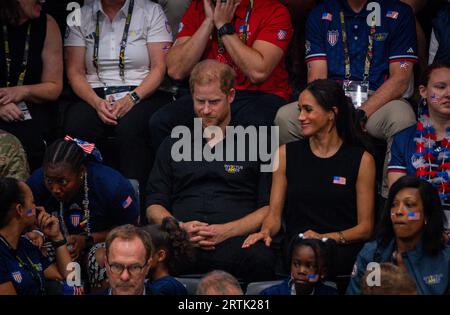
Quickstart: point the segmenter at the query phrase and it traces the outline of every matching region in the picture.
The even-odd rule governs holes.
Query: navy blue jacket
[[[159,279],[149,282],[146,283],[146,288],[150,289],[148,290],[153,290],[163,295],[187,295],[187,290],[185,286],[180,282],[178,280],[171,276],[166,276]]]
[[[279,284],[270,287],[263,290],[259,295],[291,295],[291,279],[289,278]],[[314,289],[313,295],[338,295],[337,289],[320,281],[315,284]]]
[[[402,257],[407,269],[409,275],[416,283],[418,294],[425,295],[436,295],[449,294],[449,275],[450,247],[445,247],[437,256],[432,256],[424,251],[422,242],[420,240],[413,250],[403,253]],[[370,242],[365,245],[358,255],[352,275],[351,280],[346,293],[352,295],[361,294],[361,288],[360,286],[361,280],[366,271],[367,265],[371,262],[375,262],[379,263],[386,262],[390,262],[395,248],[395,243],[393,239],[385,248],[379,247],[377,241]]]
[[[437,61],[450,63],[450,31],[449,33],[450,27],[450,4],[447,3],[442,9],[433,21],[433,29],[437,40],[439,44],[434,61],[435,62]]]

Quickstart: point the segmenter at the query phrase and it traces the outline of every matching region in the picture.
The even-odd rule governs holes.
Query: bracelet
[[[35,228],[32,232],[39,234],[41,237],[45,238],[45,237],[44,233],[43,233],[40,231],[36,229]]]
[[[337,231],[339,238],[339,243],[342,244],[347,244],[347,241],[344,236],[342,232],[343,231],[339,231],[338,233]]]
[[[64,237],[62,240],[54,241],[51,242],[52,245],[55,250],[60,247],[67,244],[67,241]]]

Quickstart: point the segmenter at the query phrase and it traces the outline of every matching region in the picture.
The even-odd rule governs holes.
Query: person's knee
[[[274,121],[276,125],[280,127],[280,129],[285,127],[288,126],[288,122],[296,119],[295,113],[297,109],[297,104],[294,102],[283,106],[277,111]]]

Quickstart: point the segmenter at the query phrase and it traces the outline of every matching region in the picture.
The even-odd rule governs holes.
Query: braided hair
[[[86,159],[86,155],[82,149],[73,141],[67,141],[63,139],[59,139],[52,143],[48,148],[45,153],[43,162],[43,166],[45,169],[48,165],[65,164],[71,167],[73,171],[78,172]]]
[[[166,251],[166,258],[165,262],[168,268],[170,276],[180,274],[183,265],[193,261],[194,253],[193,248],[186,231],[180,228],[179,224],[173,217],[167,217],[163,219],[162,224],[155,224],[144,227],[151,236],[155,251],[162,249]]]

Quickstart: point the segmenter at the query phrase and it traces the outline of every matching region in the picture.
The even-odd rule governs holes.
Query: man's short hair
[[[372,271],[367,271],[364,275],[361,281],[361,286],[362,294],[367,295],[417,295],[417,289],[416,284],[407,273],[401,268],[391,263],[380,263],[380,281],[379,285],[370,286],[367,281],[369,276]]]
[[[235,83],[236,73],[231,67],[227,65],[211,59],[207,59],[198,63],[191,72],[189,81],[191,94],[195,93],[194,92],[195,85],[204,85],[209,84],[213,82],[219,82],[220,88],[224,94],[228,95],[230,90],[234,87]]]
[[[196,295],[234,295],[243,294],[242,289],[238,281],[235,277],[228,273],[224,271],[219,270],[215,270],[206,274],[201,280],[197,287]]]
[[[145,256],[147,261],[152,255],[154,250],[153,245],[150,234],[143,229],[130,224],[126,224],[115,228],[111,230],[108,234],[105,242],[106,244],[106,254],[108,258],[109,253],[109,249],[113,241],[118,238],[125,240],[131,240],[137,238],[141,240],[145,248],[146,252]]]

